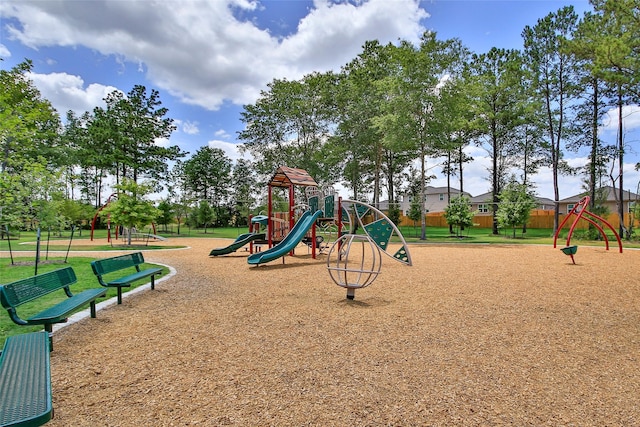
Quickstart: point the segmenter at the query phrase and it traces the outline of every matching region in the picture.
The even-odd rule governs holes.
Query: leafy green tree
[[[238,159],[233,167],[231,179],[232,206],[235,216],[234,225],[239,226],[244,226],[248,225],[248,217],[251,210],[257,202],[259,192],[257,186],[257,181],[253,166],[251,161],[244,159]]]
[[[229,202],[229,198],[231,191],[231,180],[232,162],[220,148],[202,147],[189,159],[185,161],[183,169],[185,177],[185,183],[190,192],[196,199],[207,201],[209,206],[216,210],[214,214],[217,217],[224,217],[223,211]]]
[[[0,173],[0,226],[3,230],[4,226],[17,227],[22,225],[27,209],[27,205],[23,202],[29,196],[29,190],[23,181],[24,175],[9,174],[8,172],[2,171]]]
[[[636,100],[640,98],[640,40],[637,36],[640,31],[640,0],[589,0],[594,7],[597,18],[590,21],[594,24],[585,29],[588,34],[592,36],[590,40],[590,47],[593,54],[593,72],[614,86],[623,86],[633,93]]]
[[[568,168],[563,160],[563,145],[569,123],[568,110],[570,103],[575,97],[579,87],[576,83],[576,59],[560,47],[565,40],[571,39],[578,22],[578,17],[572,6],[567,6],[538,20],[534,27],[526,26],[522,33],[524,41],[524,55],[534,90],[541,106],[543,115],[547,118],[545,125],[546,142],[548,149],[547,161],[551,167],[555,201],[560,200],[559,189],[559,175]],[[554,217],[554,233],[559,224],[559,205],[557,201]]]
[[[175,128],[173,119],[165,117],[168,112],[167,108],[161,107],[160,93],[152,88],[149,94],[143,85],[135,85],[131,91],[126,95],[119,91],[113,91],[105,99],[106,109],[98,108],[94,110],[92,125],[103,144],[108,148],[101,150],[111,165],[111,172],[119,179],[127,177],[137,182],[139,177],[145,177],[160,180],[168,173],[168,162],[177,160],[185,155],[177,146],[164,147],[156,143],[160,140],[167,140]]]
[[[81,116],[77,116],[73,111],[68,111],[65,125],[61,137],[63,143],[68,149],[68,157],[65,163],[66,180],[68,185],[70,198],[75,198],[75,191],[79,190],[79,199],[93,205],[95,209],[101,205],[103,183],[112,165],[109,159],[113,149],[103,137],[104,129],[100,128],[100,121],[95,119],[89,112],[85,112]],[[102,110],[97,110],[98,117]]]
[[[188,221],[189,214],[193,211],[192,207],[197,199],[189,187],[187,177],[184,171],[184,164],[181,160],[177,160],[167,177],[167,187],[168,197],[171,202],[177,224],[177,233],[180,234],[180,228],[182,223]]]
[[[453,226],[457,238],[461,236],[461,231],[472,226],[474,213],[471,210],[471,206],[469,197],[462,195],[453,198],[445,209],[444,216],[449,225]]]
[[[243,143],[242,149],[251,153],[255,160],[255,166],[258,173],[265,176],[272,174],[278,167],[283,165],[305,169],[320,182],[330,168],[325,165],[325,160],[319,155],[332,125],[328,99],[331,85],[336,77],[331,73],[313,73],[298,81],[281,80],[277,79],[268,84],[268,90],[262,92],[255,104],[244,106],[244,110],[241,114],[241,120],[247,127],[237,135]]]
[[[95,212],[93,206],[85,202],[66,198],[61,202],[61,210],[66,218],[68,218],[72,225],[76,226],[79,231],[81,237],[83,225],[89,224],[91,221]]]
[[[379,115],[381,106],[384,101],[384,94],[375,83],[389,76],[389,56],[393,46],[389,45],[383,46],[377,41],[367,41],[358,56],[343,67],[338,77],[333,98],[333,112],[336,125],[335,135],[328,140],[331,154],[340,161],[335,162],[341,169],[341,177],[345,186],[351,190],[353,199],[360,200],[368,193],[373,193],[374,204],[379,202],[380,184],[380,151],[382,136],[378,128],[373,125],[373,119]]]
[[[473,89],[475,98],[472,107],[475,115],[474,126],[478,135],[477,144],[485,148],[492,162],[490,169],[491,179],[493,225],[492,230],[493,234],[498,234],[498,223],[496,213],[498,198],[506,179],[507,172],[514,164],[514,157],[519,128],[522,124],[527,102],[521,83],[523,77],[522,66],[522,56],[518,51],[493,48],[487,53],[480,55],[473,55],[473,63],[472,67],[476,83]]]
[[[204,233],[207,234],[207,225],[212,224],[215,219],[215,215],[213,210],[210,205],[206,200],[202,200],[199,204],[197,211],[197,221],[198,225],[202,225],[204,228]]]
[[[144,183],[137,183],[132,179],[124,178],[121,183],[115,185],[117,192],[117,199],[108,204],[99,214],[104,217],[110,216],[111,221],[126,228],[127,232],[127,244],[131,246],[132,228],[136,228],[141,229],[155,221],[159,217],[160,211],[145,197],[153,191],[151,185]]]
[[[437,39],[435,33],[430,32],[423,35],[418,48],[407,42],[401,42],[400,46],[392,52],[393,72],[388,78],[382,80],[379,84],[385,94],[385,101],[381,107],[382,111],[375,123],[383,135],[387,146],[391,146],[391,151],[410,153],[410,159],[416,159],[420,162],[421,180],[422,184],[421,195],[424,201],[427,176],[426,157],[437,154],[448,137],[449,129],[444,123],[436,120],[443,117],[433,113],[440,108],[441,100],[439,93],[439,87],[445,78],[459,64],[457,60],[464,56],[465,50],[456,39],[441,41]],[[423,219],[421,239],[426,237],[426,224]]]
[[[44,161],[31,163],[27,161],[20,166],[23,172],[19,175],[11,174],[6,171],[0,173],[0,225],[21,226],[38,224],[44,227],[60,225],[64,220],[59,205],[62,198],[64,185],[60,178],[60,174],[51,172],[44,166]]]
[[[536,204],[534,196],[530,193],[525,185],[512,181],[504,187],[499,196],[499,205],[497,211],[498,224],[502,227],[512,227],[513,231],[513,239],[516,235],[516,228],[526,223],[530,216],[531,210],[535,208]]]
[[[408,213],[407,214],[408,218],[412,220],[414,224],[414,232],[415,230],[415,226],[416,222],[420,221],[422,216],[422,207],[420,202],[420,198],[417,195],[412,197]]]
[[[389,218],[394,224],[399,225],[401,213],[401,211],[399,207],[399,203],[395,200],[389,200],[389,204],[388,215]]]
[[[164,231],[168,231],[168,225],[174,222],[174,207],[168,200],[164,199],[159,202],[157,209],[161,212],[157,219],[157,223],[164,226]]]
[[[42,158],[50,165],[57,166],[64,157],[61,152],[58,136],[60,128],[60,120],[59,116],[48,100],[44,99],[28,76],[34,66],[29,59],[10,70],[0,70],[0,172],[21,173],[23,165],[32,164]]]

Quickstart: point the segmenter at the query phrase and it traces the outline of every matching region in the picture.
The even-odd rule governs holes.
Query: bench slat
[[[91,261],[91,265],[92,269],[102,287],[117,287],[117,298],[118,304],[122,304],[122,288],[131,286],[131,282],[151,276],[151,289],[154,289],[155,280],[155,276],[162,273],[162,268],[152,268],[141,271],[140,266],[145,263],[142,252],[136,252],[128,254]],[[119,278],[114,278],[108,277],[113,273],[130,268],[135,268],[135,272]]]
[[[28,318],[27,321],[32,324],[42,324],[44,321],[56,323],[68,317],[68,315],[80,306],[91,302],[97,298],[106,296],[106,289],[102,288],[97,288],[95,289],[89,289],[64,300],[54,306],[50,307],[39,313]]]
[[[102,259],[92,261],[91,264],[96,275],[104,275],[121,270],[126,268],[138,266],[144,263],[144,259],[141,251],[133,253]]]
[[[127,276],[109,281],[106,285],[113,286],[130,286],[131,283],[137,280],[145,278],[153,275],[160,274],[163,270],[160,268],[154,268],[152,269],[148,269],[138,272],[132,274]]]
[[[54,291],[68,286],[76,282],[77,280],[74,270],[70,267],[63,268],[22,279],[2,286],[2,303],[5,307],[9,306],[14,307],[29,302]]]
[[[52,416],[52,393],[50,369],[49,343],[48,334],[44,331],[7,337],[0,360],[0,426],[39,426],[50,420]]]

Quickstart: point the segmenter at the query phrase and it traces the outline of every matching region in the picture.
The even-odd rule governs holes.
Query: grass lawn
[[[96,278],[92,271],[90,264],[95,258],[77,257],[69,258],[66,264],[63,258],[54,258],[50,257],[48,261],[42,261],[38,266],[38,273],[43,273],[68,266],[72,266],[76,274],[78,281],[69,287],[74,294],[86,289],[100,287]],[[34,275],[35,269],[33,257],[28,258],[22,257],[14,258],[15,265],[11,265],[11,260],[7,258],[0,258],[0,285]],[[37,300],[18,307],[18,313],[21,318],[26,318],[67,297],[62,289]],[[0,316],[0,348],[2,347],[7,336],[39,330],[43,330],[43,326],[21,326],[12,322],[7,312],[3,307]],[[124,288],[125,292],[149,282],[148,278],[134,283],[130,288]],[[117,292],[115,288],[107,288],[107,299],[116,296]],[[166,267],[162,267],[164,276],[169,271]],[[146,264],[142,268],[146,268],[158,265]],[[87,308],[83,307],[79,311]]]

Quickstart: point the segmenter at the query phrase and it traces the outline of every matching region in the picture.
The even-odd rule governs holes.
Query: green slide
[[[257,240],[265,240],[265,233],[245,233],[237,237],[233,243],[226,247],[213,249],[208,256],[215,256],[228,254],[236,251],[240,248],[244,246],[252,241]]]
[[[312,214],[310,211],[306,211],[283,240],[277,245],[265,251],[252,254],[248,258],[248,264],[257,265],[272,261],[285,255],[295,248],[305,236],[308,231],[322,214],[321,209]]]

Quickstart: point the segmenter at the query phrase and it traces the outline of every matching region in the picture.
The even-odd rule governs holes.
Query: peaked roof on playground
[[[291,185],[310,186],[318,186],[314,179],[303,169],[292,168],[285,166],[280,166],[276,171],[269,184],[270,186],[281,187],[290,187]]]

